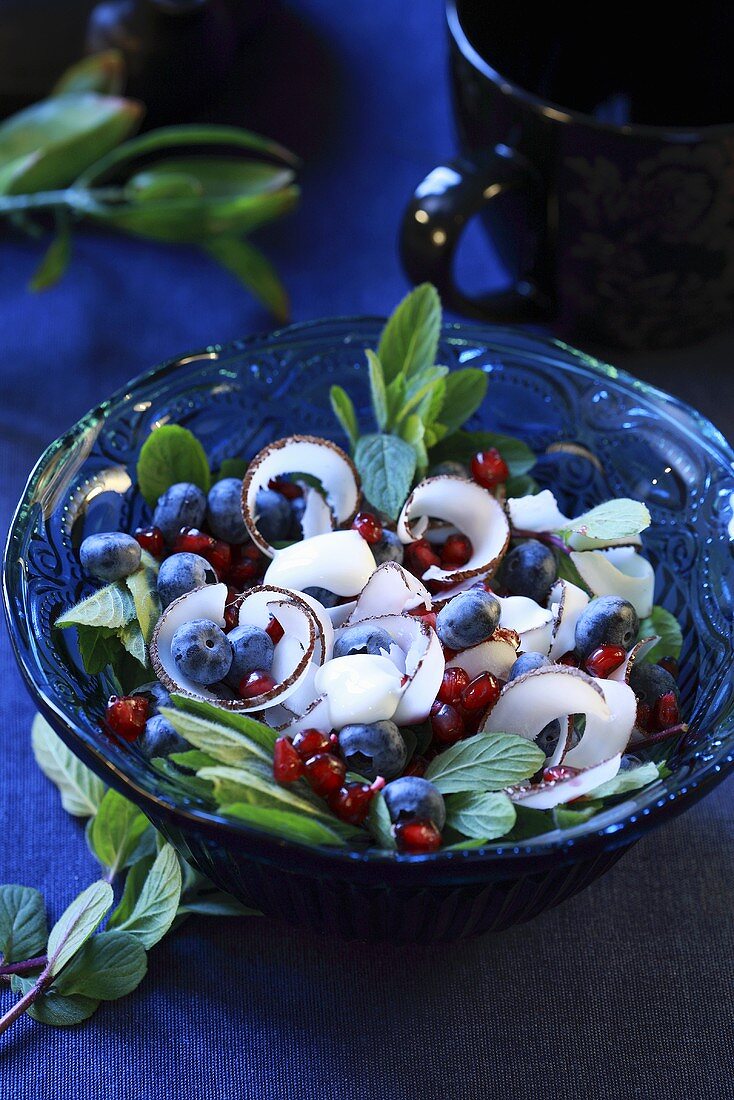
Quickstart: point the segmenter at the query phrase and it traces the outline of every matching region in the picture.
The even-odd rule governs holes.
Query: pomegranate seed
[[[407,568],[417,576],[421,577],[431,565],[440,567],[441,563],[440,559],[427,539],[420,539],[412,543],[408,544],[405,550],[405,563]]]
[[[228,581],[234,585],[239,590],[243,590],[260,576],[260,567],[256,562],[249,560],[243,560],[235,563],[230,569],[227,576]]]
[[[462,707],[469,712],[484,711],[494,706],[498,699],[501,691],[501,683],[494,675],[488,672],[484,672],[479,675],[464,688],[461,698]]]
[[[269,622],[265,630],[273,643],[273,645],[277,645],[284,635],[284,629],[276,618],[272,617]]]
[[[281,783],[291,783],[300,778],[304,773],[303,763],[292,743],[287,737],[280,737],[275,741],[273,770],[274,778]]]
[[[346,774],[346,766],[344,762],[331,753],[319,753],[308,759],[304,765],[307,778],[315,793],[325,797],[337,791],[343,784]]]
[[[567,765],[554,765],[543,770],[543,781],[549,782],[553,782],[571,778],[579,773],[580,769],[575,768]]]
[[[444,703],[455,704],[460,701],[462,691],[471,682],[468,673],[463,669],[459,667],[453,667],[445,670],[440,688],[438,692],[437,699]]]
[[[404,770],[402,774],[405,776],[410,776],[423,777],[428,767],[429,762],[424,756],[415,756],[409,763]]]
[[[224,613],[225,625],[225,633],[230,631],[239,625],[239,605],[238,598],[239,594],[235,588],[229,585],[228,590]]]
[[[304,730],[296,734],[293,739],[293,745],[300,758],[305,761],[318,754],[327,753],[333,750],[334,742],[330,736],[314,728]]]
[[[238,693],[241,698],[246,699],[250,699],[270,691],[276,686],[276,682],[268,673],[263,670],[254,670],[241,680],[238,686]]]
[[[419,609],[407,612],[413,617],[419,619],[433,629],[436,630],[436,613],[432,611],[427,611],[424,609]]]
[[[112,730],[126,741],[134,741],[144,732],[149,713],[149,705],[147,699],[141,695],[131,696],[111,696],[108,701],[106,709],[106,720]]]
[[[590,675],[600,678],[606,678],[623,663],[627,654],[623,647],[605,644],[600,646],[593,651],[586,660],[585,666]]]
[[[221,540],[213,540],[213,544],[208,551],[206,558],[215,570],[220,581],[227,577],[232,565],[232,547],[227,543]]]
[[[678,680],[680,671],[678,663],[674,657],[666,656],[661,659],[657,662],[659,666],[669,673],[674,679]]]
[[[579,661],[576,655],[573,651],[569,651],[558,659],[558,663],[570,667],[579,668]]]
[[[395,834],[398,847],[400,851],[414,853],[423,853],[435,851],[441,847],[442,841],[441,833],[432,821],[412,821],[398,823],[395,827]]]
[[[677,724],[680,719],[680,714],[678,702],[675,693],[671,691],[663,694],[655,703],[653,709],[653,719],[656,730],[661,731]]]
[[[461,715],[457,709],[449,704],[437,701],[431,706],[430,722],[434,740],[443,745],[451,745],[462,739],[465,735],[465,726]]]
[[[648,704],[638,700],[636,718],[635,722],[638,728],[646,732],[650,731],[651,725],[652,713],[651,708]]]
[[[208,553],[214,545],[216,540],[211,536],[195,528],[182,527],[174,542],[173,553],[183,552],[187,552],[199,554],[208,560]]]
[[[369,785],[357,783],[348,783],[330,795],[327,801],[332,812],[343,821],[355,825],[359,825],[363,823],[367,816],[374,793],[373,789]]]
[[[287,499],[292,500],[299,498],[303,496],[303,489],[297,484],[284,479],[277,478],[269,479],[268,488],[279,493]]]
[[[382,538],[383,532],[382,526],[375,516],[371,513],[367,512],[359,512],[355,517],[352,523],[352,529],[357,530],[363,539],[369,544],[376,544]]]
[[[163,535],[159,528],[153,526],[146,528],[139,528],[135,530],[134,536],[141,548],[149,553],[156,558],[160,558],[164,554],[165,548],[165,543]]]
[[[441,567],[447,570],[465,565],[471,558],[473,551],[472,545],[470,541],[466,536],[458,534],[453,534],[448,537],[441,551]]]
[[[488,489],[493,489],[499,484],[507,481],[509,474],[509,468],[496,448],[490,448],[489,450],[476,453],[471,460],[471,471],[473,479],[479,484]]]

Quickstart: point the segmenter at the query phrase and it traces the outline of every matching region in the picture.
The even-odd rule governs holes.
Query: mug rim
[[[688,142],[734,135],[734,120],[730,123],[701,124],[697,126],[683,127],[647,124],[619,124],[603,122],[584,112],[569,108],[539,96],[504,76],[483,56],[473,44],[464,28],[458,9],[461,0],[446,0],[446,17],[449,30],[455,44],[467,62],[498,87],[503,93],[519,100],[526,106],[551,121],[563,124],[578,124],[596,130],[623,137],[643,137],[669,141]]]

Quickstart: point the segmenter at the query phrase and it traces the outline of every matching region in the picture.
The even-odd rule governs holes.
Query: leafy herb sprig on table
[[[63,76],[50,97],[0,122],[0,217],[34,239],[45,235],[37,215],[52,214],[56,233],[30,285],[35,291],[51,286],[63,276],[71,257],[73,227],[82,220],[161,242],[194,244],[228,270],[281,321],[288,319],[288,296],[269,260],[247,239],[250,232],[292,211],[300,195],[294,178],[299,159],[275,142],[241,128],[209,125],[170,126],[131,138],[143,119],[144,105],[121,96],[125,80],[123,57],[113,50],[84,59]],[[259,155],[257,159],[243,159],[243,153]],[[217,149],[204,155],[203,148]]]

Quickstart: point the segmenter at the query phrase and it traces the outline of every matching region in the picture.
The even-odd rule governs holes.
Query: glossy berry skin
[[[420,539],[407,545],[404,554],[405,566],[418,577],[422,577],[428,568],[432,566],[440,567],[440,559],[427,539]]]
[[[499,623],[500,615],[500,605],[496,598],[484,590],[477,588],[462,592],[451,599],[438,613],[436,629],[442,644],[455,651],[463,650],[483,642],[491,636]]]
[[[134,741],[143,734],[149,714],[149,705],[147,699],[140,694],[130,696],[111,696],[107,704],[105,715],[107,723],[114,732],[127,741]]]
[[[287,498],[280,493],[270,489],[261,489],[257,494],[255,502],[255,519],[256,525],[263,539],[270,544],[290,540],[292,536],[292,511],[290,503]]]
[[[171,654],[178,670],[185,676],[197,684],[208,686],[225,679],[231,668],[233,656],[230,640],[221,628],[209,620],[201,618],[184,623],[175,631],[171,643]]]
[[[658,666],[666,671],[671,675],[673,679],[677,681],[680,673],[679,666],[677,660],[671,656],[667,656],[662,658],[657,662]]]
[[[446,819],[446,811],[443,797],[434,785],[424,778],[415,776],[403,776],[385,785],[383,793],[392,823],[397,823],[410,820],[431,820],[440,831],[443,827]]]
[[[345,779],[347,768],[343,761],[331,753],[321,753],[309,758],[304,765],[305,774],[314,792],[323,797],[327,797],[341,788]]]
[[[603,645],[592,651],[586,659],[585,664],[586,672],[595,677],[605,679],[621,665],[627,656],[626,651],[620,646]]]
[[[165,551],[165,542],[162,533],[159,528],[151,526],[146,528],[137,528],[134,533],[134,537],[142,549],[157,559],[161,558]]]
[[[441,685],[438,692],[437,701],[453,705],[460,702],[462,692],[469,684],[470,678],[467,672],[458,666],[445,669]]]
[[[456,569],[466,564],[471,558],[473,551],[471,542],[465,535],[454,534],[449,536],[441,549],[440,559],[442,568],[446,570]]]
[[[529,539],[516,545],[503,560],[499,573],[498,580],[510,595],[525,596],[542,605],[546,604],[551,587],[558,576],[558,566],[554,552],[538,540]]]
[[[138,740],[138,744],[144,756],[150,759],[158,757],[166,757],[175,752],[184,752],[191,748],[190,744],[179,734],[164,716],[157,714],[147,719],[143,733]]]
[[[542,729],[535,740],[536,745],[545,753],[546,757],[550,757],[556,748],[561,730],[560,721],[555,718]]]
[[[378,542],[370,546],[377,565],[380,565],[387,561],[394,561],[402,565],[404,560],[405,550],[396,533],[383,527],[382,536]]]
[[[580,662],[576,654],[571,650],[559,657],[557,663],[568,667],[579,668]]]
[[[182,482],[170,486],[157,502],[153,518],[153,525],[161,531],[167,544],[172,545],[182,527],[199,529],[204,520],[206,512],[206,495],[194,484]]]
[[[549,658],[539,653],[526,653],[519,656],[511,667],[508,676],[508,682],[539,668],[551,666],[551,662]]]
[[[389,652],[392,641],[391,637],[382,627],[366,622],[343,628],[339,633],[334,644],[333,652],[334,658],[355,654],[383,655]]]
[[[339,746],[349,769],[373,781],[379,776],[389,779],[399,775],[405,765],[407,757],[406,746],[399,729],[390,719],[367,724],[356,724],[344,726],[338,735]]]
[[[250,699],[271,691],[276,686],[276,682],[269,673],[264,670],[256,669],[243,677],[237,686],[237,693],[241,699]]]
[[[652,715],[654,726],[659,732],[670,728],[678,724],[680,720],[680,714],[677,696],[675,692],[671,691],[660,696],[655,703],[652,709]]]
[[[369,785],[357,783],[348,783],[330,795],[327,800],[330,809],[340,820],[353,825],[359,825],[363,824],[368,814],[374,791]]]
[[[139,568],[141,560],[141,546],[135,538],[119,531],[91,535],[84,539],[80,548],[80,558],[83,569],[88,573],[98,579],[107,582],[113,582],[128,576]]]
[[[579,657],[584,660],[596,649],[604,645],[621,646],[627,652],[637,639],[639,628],[639,619],[632,604],[618,596],[602,596],[591,600],[579,617],[575,630],[575,649]]]
[[[230,668],[225,678],[227,683],[235,689],[241,680],[256,669],[269,673],[272,667],[274,651],[274,645],[267,632],[253,625],[238,625],[229,633],[228,637],[232,650],[232,660]]]
[[[493,489],[498,485],[507,481],[509,477],[509,468],[496,448],[490,448],[489,450],[475,454],[471,461],[471,475],[477,483],[488,489]]]
[[[171,556],[162,562],[158,576],[157,589],[164,609],[179,597],[196,588],[208,584],[214,584],[217,580],[216,575],[210,564],[198,554],[186,553],[178,553]]]
[[[377,544],[381,540],[383,533],[383,529],[381,524],[377,519],[374,514],[367,512],[358,512],[352,523],[352,529],[356,530],[367,543],[371,545]]]
[[[179,531],[174,540],[172,548],[174,553],[186,552],[198,554],[208,559],[208,555],[216,541],[211,535],[196,528],[182,527]]]
[[[498,699],[501,691],[501,683],[494,675],[488,672],[483,672],[473,679],[462,692],[461,703],[464,710],[471,712],[477,711],[482,712],[494,706]]]
[[[466,733],[465,725],[460,713],[453,705],[436,700],[432,706],[429,719],[434,741],[445,746],[453,744],[462,739]]]
[[[660,666],[638,661],[634,661],[629,679],[629,685],[639,700],[652,708],[660,697],[671,692],[677,700],[679,696],[679,689],[675,680],[668,671]]]
[[[156,680],[149,683],[142,685],[135,690],[134,695],[141,695],[147,698],[150,705],[150,709],[154,712],[163,707],[169,707],[173,705],[168,691],[160,681]]]
[[[273,771],[274,778],[281,783],[292,783],[304,775],[304,764],[288,737],[280,737],[275,741]]]
[[[399,851],[412,854],[421,854],[433,852],[441,848],[442,842],[441,834],[432,821],[411,821],[398,824],[395,828],[395,835],[397,846]]]
[[[250,538],[242,515],[242,479],[231,477],[221,479],[212,486],[207,497],[207,510],[206,515],[208,528],[216,538],[234,545],[239,545],[244,543]]]
[[[334,743],[332,736],[313,728],[298,732],[293,739],[293,747],[304,762],[313,756],[333,751]]]
[[[272,616],[266,628],[265,631],[271,639],[275,647],[283,637],[285,632],[279,621]]]

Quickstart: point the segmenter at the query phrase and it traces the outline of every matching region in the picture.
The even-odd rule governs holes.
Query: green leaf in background
[[[84,58],[65,71],[52,90],[52,95],[65,95],[71,93],[95,92],[104,95],[119,95],[124,90],[125,78],[125,66],[123,55],[117,49],[109,49]]]
[[[381,363],[374,351],[367,349],[366,354],[372,403],[377,423],[381,431],[386,428],[388,420],[388,413],[385,380]]]
[[[563,531],[565,537],[571,534],[579,534],[589,538],[604,540],[633,537],[649,527],[651,520],[650,514],[646,506],[641,502],[627,498],[616,498],[603,503],[570,521]]]
[[[57,975],[93,933],[111,907],[114,897],[112,888],[109,883],[99,880],[82,892],[68,907],[50,931],[47,952],[51,974]]]
[[[321,821],[282,809],[244,803],[235,803],[221,807],[223,814],[264,829],[280,837],[311,845],[344,846],[345,841],[327,825]]]
[[[426,430],[423,422],[418,414],[411,414],[400,428],[401,436],[413,449],[415,453],[416,472],[420,477],[428,466],[428,456],[425,443]]]
[[[120,641],[127,652],[143,667],[148,667],[148,653],[146,643],[137,620],[134,620],[122,628],[119,634]]]
[[[290,312],[290,305],[288,295],[273,266],[263,253],[248,241],[237,237],[221,234],[202,245],[204,251],[230,272],[272,313],[276,320],[282,323],[287,322]]]
[[[96,675],[103,671],[108,665],[114,665],[120,652],[120,640],[118,630],[112,630],[108,628],[77,625],[77,643],[84,668],[89,675]]]
[[[196,485],[205,493],[209,491],[211,480],[208,460],[201,444],[191,432],[178,425],[162,425],[154,430],[145,441],[141,449],[137,465],[137,478],[140,491],[150,506],[154,507],[160,497],[171,485],[181,482],[190,482]]]
[[[545,756],[535,743],[525,738],[511,734],[491,733],[475,735],[450,747],[432,760],[425,774],[425,778],[433,783],[442,794],[469,791],[499,791],[533,775],[541,767]]]
[[[62,805],[66,812],[77,817],[90,817],[96,813],[103,799],[106,789],[104,783],[78,760],[39,713],[33,721],[31,738],[34,756],[38,765],[44,773],[56,786],[60,792]]]
[[[392,519],[396,519],[405,500],[409,493],[416,467],[416,453],[413,447],[396,436],[380,434],[368,434],[359,438],[355,450],[355,463],[361,478],[365,495],[372,506],[385,513]]]
[[[558,578],[573,584],[582,590],[588,593],[590,592],[588,586],[581,576],[571,556],[565,553],[556,554],[558,566]]]
[[[497,449],[507,464],[511,475],[515,476],[527,473],[536,464],[536,456],[528,446],[521,440],[498,433],[483,431],[471,431],[458,430],[437,444],[431,451],[431,461],[437,464],[444,461],[457,461],[468,464],[475,453],[493,448]]]
[[[59,215],[56,220],[56,232],[41,263],[34,274],[29,285],[30,290],[37,291],[47,289],[56,284],[65,273],[71,258],[71,226],[68,218]]]
[[[137,622],[139,626],[145,646],[149,645],[154,631],[161,614],[161,602],[158,594],[156,573],[145,565],[127,577],[125,582],[133,598]]]
[[[135,606],[132,596],[123,582],[115,582],[100,589],[61,615],[56,621],[55,625],[62,629],[77,625],[103,628],[105,630],[118,630],[135,618]]]
[[[222,461],[215,480],[220,480],[233,477],[243,479],[247,470],[249,463],[243,458],[229,458]]]
[[[596,802],[582,808],[572,808],[562,805],[555,807],[552,812],[553,821],[558,829],[568,829],[584,823],[596,814],[600,807],[600,803]]]
[[[656,781],[659,777],[659,769],[656,763],[649,761],[639,766],[621,771],[613,778],[591,792],[591,798],[600,799],[625,794],[642,788]]]
[[[393,850],[397,847],[392,828],[392,824],[386,802],[382,794],[378,792],[372,797],[366,825],[370,834],[378,846],[388,850]]]
[[[678,659],[682,648],[683,638],[680,625],[674,616],[663,607],[654,605],[651,614],[640,622],[639,638],[643,638],[658,635],[660,640],[656,645],[642,655],[640,660],[655,663],[663,657],[668,656]]]
[[[148,819],[135,805],[126,799],[114,789],[110,789],[106,793],[90,826],[88,837],[91,850],[101,864],[109,869],[111,875],[124,868],[131,862],[149,825]]]
[[[175,707],[185,713],[209,720],[216,725],[225,726],[242,734],[257,744],[268,753],[271,761],[275,742],[278,735],[272,728],[248,715],[223,709],[206,701],[175,694],[170,697]]]
[[[504,793],[483,793],[472,790],[448,795],[446,799],[447,824],[466,837],[479,839],[492,840],[503,836],[511,830],[516,820],[516,813],[514,805]]]
[[[179,908],[179,916],[188,914],[210,916],[263,916],[260,911],[246,907],[235,898],[221,891],[214,890],[207,894],[185,901]]]
[[[168,759],[172,761],[179,766],[190,770],[194,772],[204,767],[216,766],[217,760],[213,757],[197,749],[191,749],[183,752],[176,752],[169,754]]]
[[[109,928],[117,928],[135,937],[147,951],[162,939],[173,923],[179,907],[182,885],[181,867],[176,851],[167,843],[158,854],[139,888],[138,895],[130,912],[125,912],[133,898],[124,898],[126,906],[121,916],[115,911],[109,921]],[[138,885],[141,881],[137,875],[134,885]]]
[[[441,422],[448,430],[447,434],[458,430],[464,423],[481,405],[486,395],[489,377],[479,368],[466,368],[449,372],[445,380],[446,386],[445,397],[440,411]]]
[[[380,338],[377,354],[382,364],[386,383],[390,383],[401,371],[407,378],[435,364],[442,315],[440,299],[436,290],[431,284],[425,283],[417,287],[406,296],[390,316]]]
[[[332,385],[330,389],[330,402],[332,410],[349,440],[352,448],[356,445],[359,434],[359,429],[355,410],[352,401],[344,389],[337,385]]]
[[[135,937],[123,931],[115,930],[100,933],[87,939],[54,981],[54,989],[65,996],[82,996],[96,1000],[114,1000],[129,994],[140,984],[147,971],[147,961],[145,949]]]
[[[166,181],[171,180],[175,187],[167,191],[172,196],[190,194],[192,186],[195,194],[201,197],[220,198],[254,195],[278,191],[294,182],[295,177],[292,169],[262,161],[255,161],[232,157],[198,156],[188,157],[171,157],[149,164],[129,178],[125,186],[125,197],[132,199],[163,197]],[[188,181],[184,191],[180,187],[181,180]]]
[[[36,1021],[50,1026],[65,1027],[77,1025],[92,1016],[99,1006],[99,1001],[83,996],[66,996],[51,989],[42,993],[27,1010],[27,1014]],[[22,996],[31,991],[36,983],[36,979],[13,975],[11,989]]]
[[[531,495],[535,495],[539,490],[539,486],[536,480],[530,474],[521,474],[523,475],[511,476],[505,484],[506,497],[516,498]]]
[[[48,934],[44,898],[36,889],[18,885],[0,886],[0,961],[7,963],[18,962],[37,957],[44,953]]]
[[[175,708],[162,707],[160,712],[173,726],[180,735],[202,752],[225,764],[234,766],[247,763],[254,759],[272,765],[272,751],[265,749],[242,732],[194,714],[189,714]]]

